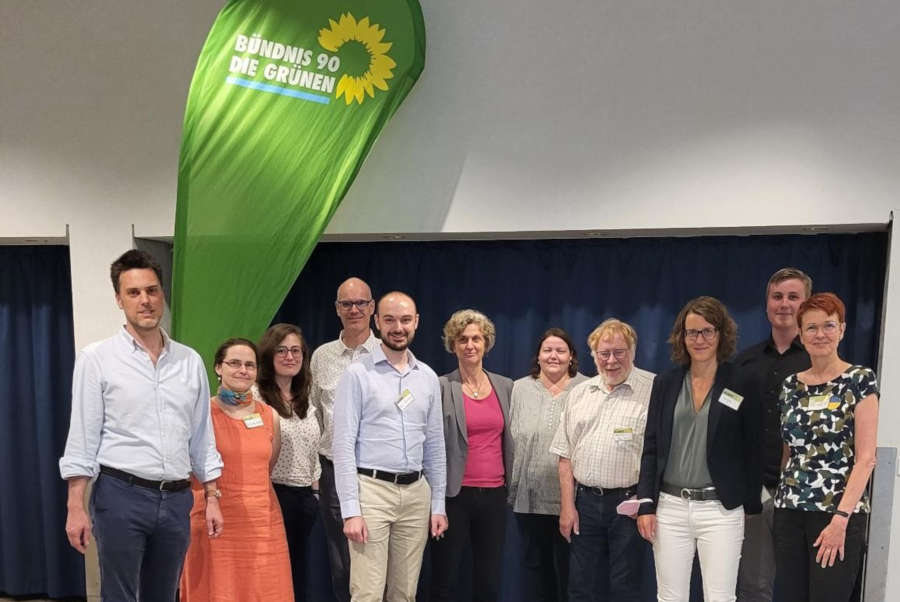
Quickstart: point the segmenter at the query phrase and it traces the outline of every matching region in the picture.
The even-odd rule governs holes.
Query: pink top
[[[503,461],[502,438],[504,423],[503,416],[496,393],[492,390],[488,396],[480,400],[476,400],[463,394],[468,442],[468,449],[462,485],[472,487],[503,487],[505,474]]]

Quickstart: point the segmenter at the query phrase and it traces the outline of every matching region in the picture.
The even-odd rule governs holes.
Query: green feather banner
[[[216,346],[228,336],[244,336],[255,340],[269,324],[364,161],[376,137],[414,85],[424,66],[425,38],[423,17],[417,0],[231,0],[220,12],[201,52],[188,96],[180,157],[175,233],[172,316],[174,337],[198,350],[209,363]]]

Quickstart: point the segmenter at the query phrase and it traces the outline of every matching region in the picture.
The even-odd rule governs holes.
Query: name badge
[[[396,403],[399,409],[403,410],[411,404],[415,399],[412,393],[408,389],[404,389],[400,395]]]
[[[258,413],[253,413],[243,418],[244,426],[249,429],[261,427],[264,424],[260,414]]]
[[[809,397],[807,408],[808,411],[818,411],[825,410],[829,405],[830,399],[830,395],[826,394],[821,395],[817,395]]]
[[[629,441],[633,440],[633,429],[630,427],[616,427],[613,432],[615,441]]]
[[[733,410],[738,410],[744,398],[744,397],[734,392],[727,388],[725,388],[722,392],[719,398],[719,402]]]

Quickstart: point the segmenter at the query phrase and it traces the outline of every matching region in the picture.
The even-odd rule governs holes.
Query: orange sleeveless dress
[[[218,486],[222,493],[220,504],[224,522],[223,534],[217,539],[209,539],[205,519],[206,504],[203,486],[192,477],[194,505],[190,514],[191,540],[186,557],[180,584],[180,602],[218,602],[293,601],[292,575],[284,526],[279,504],[270,480],[269,469],[274,431],[272,409],[256,400],[254,410],[262,416],[263,426],[248,429],[243,420],[231,418],[213,402],[211,412],[217,447],[223,459],[224,467]]]

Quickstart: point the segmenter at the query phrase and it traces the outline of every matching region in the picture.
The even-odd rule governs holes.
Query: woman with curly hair
[[[496,331],[493,323],[483,313],[470,309],[454,312],[443,328],[443,339],[446,350],[457,357],[459,369],[440,377],[442,398],[447,468],[446,506],[448,519],[451,525],[444,537],[432,544],[431,600],[435,602],[453,599],[452,592],[466,547],[470,546],[473,561],[472,598],[473,602],[491,602],[498,599],[506,516],[506,482],[511,473],[512,443],[508,428],[510,395],[513,385],[511,379],[485,371],[482,364],[485,354],[493,347]]]
[[[658,601],[688,601],[691,571],[695,550],[699,553],[705,602],[729,602],[734,600],[743,538],[745,515],[761,513],[761,447],[759,441],[761,418],[757,401],[727,360],[734,354],[738,329],[723,303],[712,297],[702,296],[687,302],[676,318],[669,340],[677,367],[655,378],[651,393],[638,488],[638,497],[651,499],[639,509],[638,528],[642,536],[652,543],[656,565]]]

